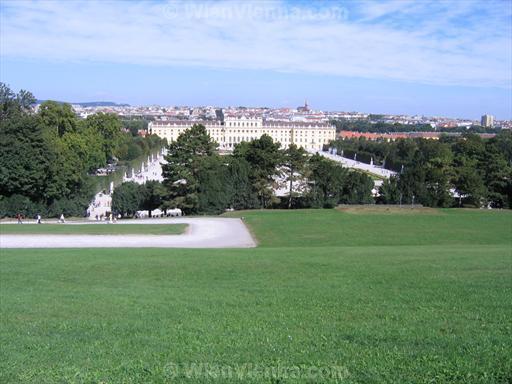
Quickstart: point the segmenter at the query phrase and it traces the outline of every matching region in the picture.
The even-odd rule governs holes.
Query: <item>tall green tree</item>
[[[279,171],[278,167],[282,162],[282,154],[280,150],[280,143],[274,143],[270,136],[263,134],[260,138],[247,143],[242,143],[236,146],[234,150],[234,156],[245,159],[249,163],[251,172],[250,177],[252,185],[260,201],[261,207],[267,207],[272,200],[274,187],[276,183],[274,178],[279,175]]]
[[[488,193],[482,178],[475,169],[467,166],[459,167],[454,178],[454,186],[459,196],[459,206],[461,206],[463,201],[473,206],[480,207],[487,197]]]
[[[455,190],[459,196],[459,207],[463,202],[478,207],[484,203],[487,197],[487,191],[483,179],[483,170],[480,166],[485,155],[485,143],[478,135],[472,134],[467,134],[451,142],[451,147],[453,155],[453,165],[454,169],[453,180],[453,185]]]
[[[486,146],[486,156],[481,166],[483,170],[483,182],[487,190],[486,200],[492,207],[499,208],[503,208],[507,207],[512,208],[512,166],[507,160],[502,151],[491,143]]]
[[[121,214],[123,216],[133,216],[140,209],[143,199],[143,193],[142,186],[136,183],[132,182],[126,182],[115,188],[112,197],[112,211],[117,214]]]
[[[214,156],[205,156],[199,159],[200,164],[197,177],[198,183],[198,211],[202,213],[217,214],[222,213],[228,207],[230,202],[229,179],[229,173],[228,164],[224,158],[215,154]]]
[[[35,117],[24,112],[13,108],[10,112],[4,113],[0,122],[0,195],[7,196],[18,194],[29,197],[36,202],[44,197],[47,184],[47,170],[50,164],[50,159],[48,155],[50,149],[44,139],[43,133]]]
[[[160,182],[156,181],[147,181],[141,188],[141,199],[140,210],[148,210],[149,217],[152,217],[152,211],[158,208],[162,205],[166,192],[164,186]]]
[[[483,171],[483,181],[487,189],[487,200],[491,206],[498,208],[503,208],[505,207],[512,208],[512,132],[509,130],[503,130],[492,139],[485,142],[485,152],[480,158],[479,168]]]
[[[398,186],[397,177],[393,176],[388,179],[384,180],[379,190],[379,195],[377,199],[377,203],[382,204],[398,204],[400,201],[400,191]]]
[[[50,135],[61,136],[68,132],[77,132],[78,120],[70,104],[64,103],[60,103],[53,101],[45,101],[40,105],[38,114],[41,124]]]
[[[306,169],[306,165],[308,158],[307,152],[301,147],[297,147],[295,144],[291,144],[283,153],[283,160],[282,164],[286,171],[286,180],[289,186],[288,209],[292,208],[293,190],[293,182],[300,179],[304,179]]]
[[[211,139],[203,125],[195,125],[178,136],[177,140],[171,143],[168,147],[168,152],[165,158],[167,163],[163,165],[163,169],[164,185],[167,191],[167,196],[163,204],[163,208],[171,208],[178,207],[188,214],[197,212],[199,207],[199,185],[198,176],[203,164],[202,158],[208,157],[217,156],[216,149],[218,145]]]
[[[29,92],[21,91],[16,95],[6,84],[0,83],[0,196],[10,196],[16,194],[28,197],[34,201],[42,200],[47,184],[47,178],[46,171],[49,165],[48,150],[43,133],[34,114],[28,113],[28,108],[34,102],[34,97]]]
[[[232,156],[224,156],[228,162],[228,173],[226,183],[226,194],[229,196],[228,207],[236,209],[250,209],[259,207],[260,202],[256,193],[253,188],[251,180],[251,166],[244,158]]]
[[[344,179],[341,196],[340,197],[340,203],[349,204],[369,204],[374,202],[372,194],[372,190],[374,186],[374,181],[367,174],[356,171],[352,171],[347,173]]]
[[[104,113],[100,112],[87,117],[84,123],[86,129],[97,133],[101,136],[103,149],[106,159],[111,159],[117,156],[117,151],[123,136],[122,127],[121,123],[117,115],[110,113]]]
[[[308,177],[310,188],[308,195],[312,207],[320,207],[331,208],[337,205],[339,201],[346,176],[346,171],[341,165],[318,154],[314,154],[309,160],[308,169],[309,167],[309,177]]]

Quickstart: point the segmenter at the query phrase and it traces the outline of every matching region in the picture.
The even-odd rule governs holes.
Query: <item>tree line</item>
[[[491,139],[483,139],[475,134],[465,134],[459,137],[442,136],[439,140],[413,139],[401,139],[394,142],[380,141],[370,141],[363,138],[340,140],[332,143],[339,154],[343,150],[344,156],[352,158],[357,153],[357,160],[369,163],[372,158],[374,163],[397,172],[397,176],[385,181],[380,190],[379,203],[393,204],[414,202],[433,207],[468,206],[480,207],[488,205],[498,208],[512,208],[512,132],[504,130]]]
[[[89,116],[85,119],[80,119],[69,104],[47,101],[40,105],[36,114],[32,109],[36,100],[30,92],[22,91],[15,93],[5,84],[0,83],[0,216],[14,216],[19,213],[26,216],[32,216],[38,213],[51,216],[57,216],[61,214],[83,216],[95,190],[94,178],[89,175],[99,168],[105,167],[107,163],[122,160],[129,160],[143,154],[149,153],[150,148],[162,144],[160,138],[156,137],[143,138],[134,136],[124,128],[116,115],[107,113],[97,113]]]
[[[371,114],[368,118],[356,120],[337,119],[333,119],[329,122],[334,125],[337,131],[350,131],[374,133],[387,133],[396,132],[400,133],[413,132],[430,132],[434,131],[441,132],[453,132],[476,133],[497,133],[501,130],[499,128],[483,127],[479,125],[473,125],[467,129],[465,126],[449,128],[434,128],[429,124],[414,124],[390,123],[377,120],[382,117],[377,115],[373,116]]]
[[[152,187],[152,192],[145,191],[131,183],[125,183],[114,192],[113,201],[114,212],[132,216],[137,210],[160,208],[164,210],[168,209],[179,208],[186,214],[218,214],[230,209],[333,207],[340,203],[361,204],[373,202],[372,194],[373,182],[367,175],[344,168],[339,164],[318,155],[311,156],[302,148],[292,145],[284,149],[268,135],[263,135],[258,139],[238,144],[232,154],[220,154],[217,149],[219,145],[211,139],[203,125],[194,125],[179,136],[176,141],[169,144],[166,159],[167,163],[163,165],[163,188]],[[276,189],[284,190],[282,196],[275,196]],[[154,204],[146,204],[146,200],[151,200]]]

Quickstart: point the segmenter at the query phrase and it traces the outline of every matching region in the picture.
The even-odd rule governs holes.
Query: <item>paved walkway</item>
[[[256,247],[255,242],[242,220],[235,218],[167,218],[165,219],[149,219],[145,220],[121,221],[115,224],[88,222],[82,222],[78,224],[97,225],[120,225],[143,224],[177,224],[181,223],[188,224],[187,233],[179,235],[55,235],[14,235],[0,234],[0,248],[241,248]],[[63,225],[74,225],[71,223]]]

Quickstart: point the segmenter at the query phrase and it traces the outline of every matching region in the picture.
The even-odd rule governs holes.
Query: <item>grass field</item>
[[[382,180],[386,179],[382,176],[365,170],[357,169],[353,169],[353,171],[362,173],[368,175],[371,179],[375,181],[376,180]]]
[[[512,379],[512,219],[511,212],[442,210],[416,214],[396,212],[342,212],[334,210],[240,212],[261,244],[254,249],[204,250],[154,249],[1,250],[0,272],[1,325],[0,334],[0,382],[5,383],[294,383],[510,383]],[[337,380],[330,380],[329,372],[339,372]],[[282,370],[264,371],[279,366]]]
[[[39,225],[35,224],[0,224],[0,234],[68,234],[99,235],[150,234],[153,235],[162,235],[181,234],[186,230],[187,224],[111,224],[103,223],[101,224],[43,224]]]

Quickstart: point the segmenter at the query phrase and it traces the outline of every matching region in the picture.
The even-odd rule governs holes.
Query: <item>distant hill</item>
[[[71,102],[55,101],[58,103],[66,103],[75,105],[79,105],[83,107],[112,107],[117,106],[122,107],[131,106],[128,104],[120,104],[113,102],[107,101],[103,101],[81,102]],[[36,103],[39,104],[49,100],[37,100]]]

